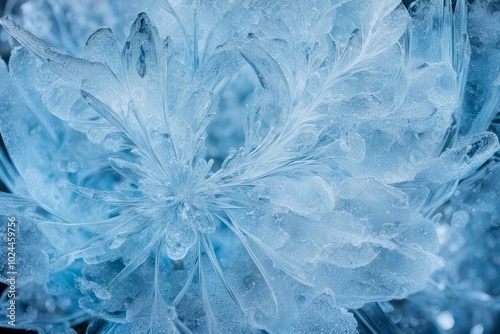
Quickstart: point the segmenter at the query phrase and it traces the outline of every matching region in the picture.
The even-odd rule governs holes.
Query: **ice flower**
[[[89,37],[82,55],[71,56],[34,36],[7,16],[0,24],[23,46],[15,49],[8,67],[1,65],[0,129],[9,155],[2,154],[0,177],[13,194],[2,194],[1,215],[14,215],[25,224],[20,235],[33,238],[31,249],[43,253],[42,260],[28,260],[20,301],[33,305],[33,291],[43,285],[43,299],[52,301],[20,314],[23,327],[48,330],[44,317],[62,331],[86,318],[91,321],[87,333],[255,333],[355,333],[357,324],[349,309],[361,308],[366,303],[400,299],[424,288],[437,263],[438,238],[430,218],[455,190],[458,181],[474,172],[500,148],[495,134],[484,129],[462,133],[454,123],[454,114],[460,109],[469,58],[464,1],[459,1],[454,15],[448,2],[435,6],[423,1],[409,11],[396,0],[288,2],[243,1],[173,6],[163,1],[161,14],[177,23],[170,36],[162,37],[145,12],[138,15],[123,46],[110,28],[100,28]],[[31,265],[45,270],[37,275],[27,270]],[[225,153],[228,141],[233,146]]]

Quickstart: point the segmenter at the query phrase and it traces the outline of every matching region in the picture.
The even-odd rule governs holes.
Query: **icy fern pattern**
[[[486,17],[491,21],[487,33],[498,37],[498,9],[493,2],[478,1],[468,9],[466,1],[416,1],[407,9],[398,0],[232,1],[147,1],[143,2],[89,1],[87,8],[77,1],[30,1],[22,5],[24,28],[10,17],[1,18],[0,23],[21,46],[14,48],[8,64],[0,63],[0,130],[6,149],[0,153],[0,178],[10,193],[0,193],[2,221],[13,215],[19,222],[19,267],[18,326],[43,332],[73,333],[72,326],[89,320],[88,333],[357,333],[365,304],[402,299],[425,288],[431,275],[447,275],[441,264],[443,258],[457,263],[441,233],[448,222],[464,234],[470,220],[486,221],[482,213],[494,214],[498,196],[475,209],[474,192],[482,176],[485,186],[498,193],[496,117],[499,109],[498,46],[486,39],[481,44],[469,37],[484,38],[470,22]],[[426,306],[434,293],[423,293],[426,297],[413,303]],[[103,23],[109,26],[96,29],[84,44],[86,35]],[[124,31],[135,15],[127,38]]]

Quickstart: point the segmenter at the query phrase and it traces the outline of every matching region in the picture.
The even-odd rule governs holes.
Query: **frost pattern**
[[[22,256],[19,303],[31,306],[17,316],[19,326],[45,331],[71,332],[70,326],[91,318],[87,333],[356,333],[358,325],[351,310],[369,303],[402,299],[426,287],[429,276],[439,267],[439,242],[435,227],[444,204],[465,208],[460,199],[448,202],[460,180],[471,177],[500,148],[495,127],[487,129],[498,108],[498,86],[493,73],[475,98],[470,88],[485,69],[478,65],[482,56],[492,60],[499,52],[489,45],[481,56],[469,47],[466,2],[459,0],[453,13],[450,1],[415,1],[408,10],[396,0],[328,0],[275,2],[259,0],[126,4],[113,0],[89,3],[106,8],[102,17],[95,17],[77,1],[27,1],[23,6],[25,26],[55,46],[43,41],[7,16],[0,23],[22,46],[13,50],[8,66],[0,64],[0,129],[7,151],[0,154],[0,178],[11,193],[0,193],[2,220],[13,214],[21,223],[19,249],[38,256]],[[53,14],[58,29],[36,18],[37,7]],[[450,224],[466,227],[469,213],[456,209]],[[139,11],[127,37],[123,33],[127,17]],[[112,26],[99,28],[82,44],[91,28],[102,23]],[[477,5],[470,11],[473,19],[484,8]],[[77,13],[88,19],[72,21]]]

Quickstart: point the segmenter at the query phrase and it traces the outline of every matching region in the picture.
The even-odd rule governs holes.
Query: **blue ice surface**
[[[495,0],[413,1],[408,8],[396,0],[234,1],[77,1],[31,0],[23,3],[15,20],[5,16],[0,23],[20,45],[13,50],[8,64],[0,63],[0,131],[6,150],[0,150],[0,178],[10,193],[0,193],[0,219],[6,223],[12,215],[18,220],[16,327],[47,333],[75,333],[74,326],[89,321],[87,333],[264,333],[451,332],[492,333],[499,327],[500,173],[498,149],[500,89],[499,66],[500,7]],[[0,300],[0,326],[9,327],[5,309],[10,301],[5,291]],[[0,280],[8,281],[6,262],[0,262]],[[8,225],[2,224],[0,233],[5,240]],[[6,259],[7,246],[0,249]]]

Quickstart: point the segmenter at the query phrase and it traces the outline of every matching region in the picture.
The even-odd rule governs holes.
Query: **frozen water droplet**
[[[475,325],[475,326],[471,328],[470,333],[471,334],[483,334],[484,330],[484,326],[482,324],[479,324]]]
[[[124,243],[127,238],[128,237],[120,235],[115,238],[110,246],[110,249],[114,249],[118,248]]]
[[[467,212],[463,210],[461,210],[454,213],[451,220],[451,224],[456,227],[462,229],[466,226],[469,221],[469,216]]]
[[[451,312],[447,311],[442,311],[436,318],[436,320],[439,326],[444,330],[449,330],[453,328],[455,324],[454,318]]]
[[[111,292],[106,288],[104,287],[100,287],[96,289],[95,292],[96,297],[97,297],[104,300],[110,299],[112,295],[111,296]]]

